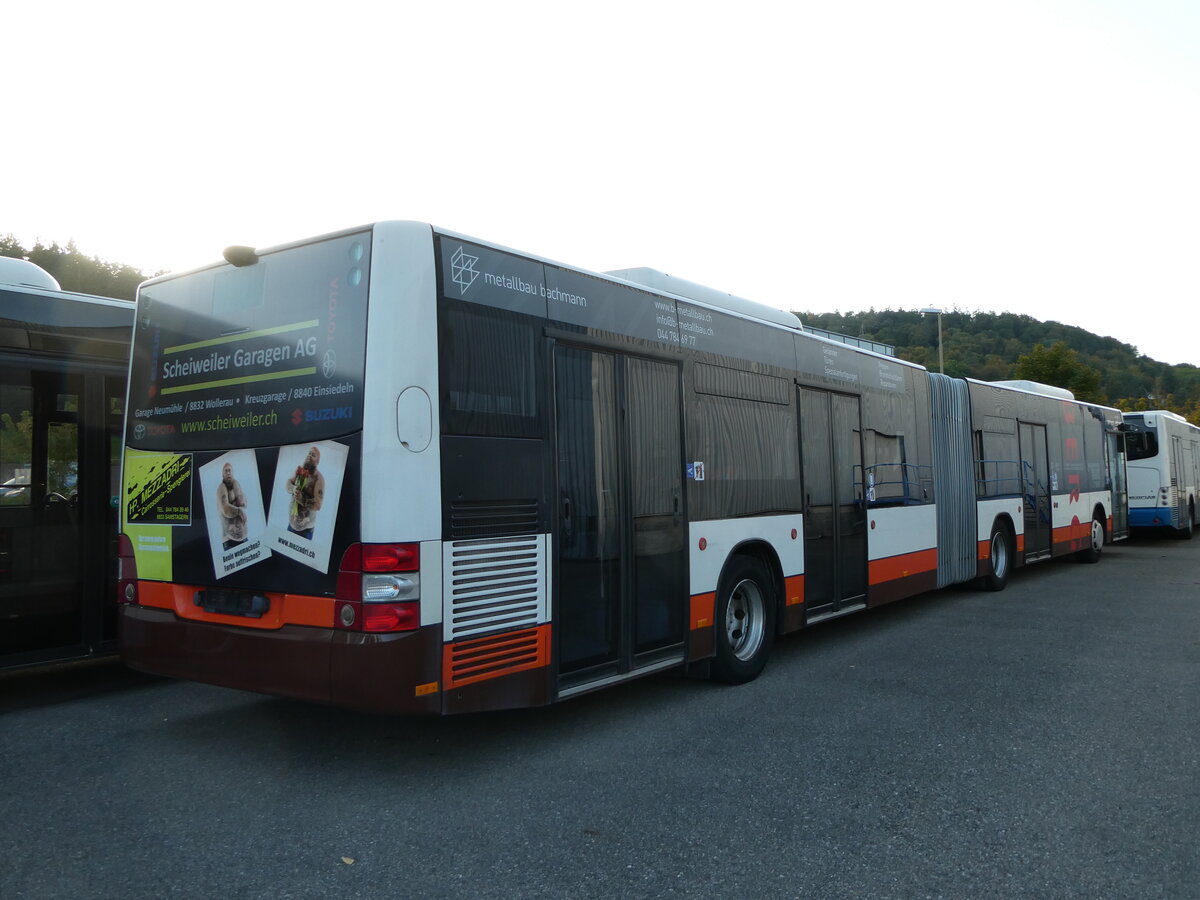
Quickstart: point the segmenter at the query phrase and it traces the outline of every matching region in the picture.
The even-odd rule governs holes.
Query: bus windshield
[[[127,444],[143,450],[196,450],[263,446],[318,440],[361,428],[367,287],[370,258],[370,233],[364,231],[266,254],[252,265],[214,267],[146,284],[140,292],[131,371]]]

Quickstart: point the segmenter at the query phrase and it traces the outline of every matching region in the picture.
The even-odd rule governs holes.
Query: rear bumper
[[[1134,527],[1174,527],[1171,507],[1144,507],[1136,508],[1130,507],[1129,512],[1129,526]]]
[[[442,712],[440,626],[396,634],[365,634],[327,628],[288,624],[273,630],[183,619],[170,610],[136,605],[119,606],[119,642],[122,661],[133,669],[176,678],[388,714],[438,714]]]

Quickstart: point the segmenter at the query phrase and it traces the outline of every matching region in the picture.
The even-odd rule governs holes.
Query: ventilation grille
[[[443,545],[445,598],[444,621],[444,640],[451,642],[486,633],[532,627],[546,622],[546,535],[449,542]]]
[[[448,645],[443,682],[447,690],[475,682],[547,665],[549,660],[549,625]]]
[[[523,501],[459,502],[450,504],[449,536],[452,540],[537,534],[538,510],[536,501]]]

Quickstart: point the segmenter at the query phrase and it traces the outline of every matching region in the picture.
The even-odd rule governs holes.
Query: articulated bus
[[[417,223],[387,222],[266,250],[230,247],[224,263],[149,281],[140,288],[127,405],[119,595],[122,658],[134,669],[381,712],[443,714],[545,704],[670,668],[737,684],[759,675],[777,635],[947,585],[975,581],[999,590],[1017,566],[1070,554],[1091,562],[1123,529],[1121,413],[1041,391],[950,378],[902,361],[804,333],[796,316],[649,270],[591,273]]]
[[[134,306],[131,302],[62,291],[50,275],[29,261],[0,257],[0,669],[115,653],[117,527],[122,415]]]
[[[1161,410],[1125,413],[1129,487],[1129,513],[1131,526],[1142,528],[1170,528],[1180,539],[1191,539],[1196,522],[1196,499],[1200,484],[1200,429],[1175,413]]]

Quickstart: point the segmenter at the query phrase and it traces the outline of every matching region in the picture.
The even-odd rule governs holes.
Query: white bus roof
[[[1056,386],[1048,385],[1028,380],[1006,380],[987,382],[986,383],[1002,387],[1010,388],[1066,400],[1074,400],[1075,396],[1070,390]]]
[[[1157,409],[1159,410],[1150,410],[1127,412],[1123,413],[1126,417],[1135,416],[1157,416],[1171,419],[1190,424],[1186,418],[1181,415],[1168,410]]]
[[[47,272],[39,266],[27,260],[0,256],[0,284],[14,285],[55,290],[61,290],[59,283]]]

